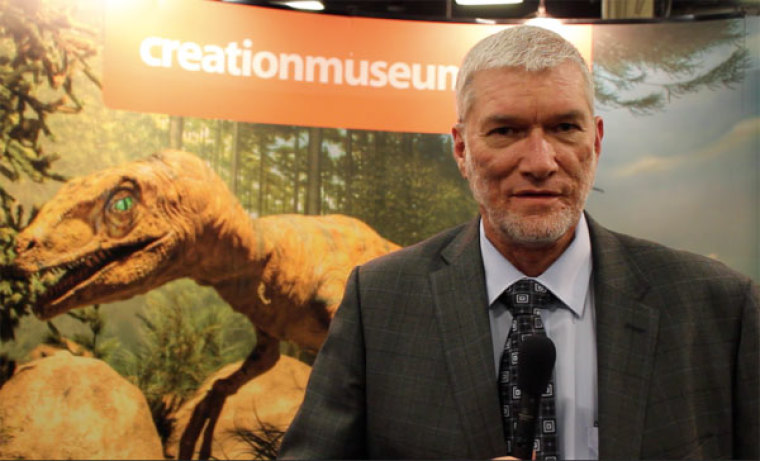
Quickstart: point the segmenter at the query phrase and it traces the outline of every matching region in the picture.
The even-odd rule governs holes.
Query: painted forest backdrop
[[[403,133],[257,124],[109,110],[102,102],[99,81],[101,70],[103,1],[0,0],[0,132],[3,141],[0,157],[0,268],[13,261],[15,235],[33,218],[36,209],[54,194],[64,180],[140,158],[167,147],[189,151],[206,160],[228,185],[252,217],[284,213],[321,214],[344,213],[365,221],[384,237],[406,246],[475,216],[476,208],[452,160],[449,135]],[[760,20],[751,18],[670,24],[602,25],[594,27],[594,70],[597,87],[597,109],[605,118],[606,135],[595,191],[589,201],[590,213],[607,227],[714,257],[758,280],[760,276],[758,241],[758,157],[760,153],[760,44]],[[251,324],[233,312],[214,292],[183,279],[129,300],[81,309],[42,323],[29,314],[34,287],[0,269],[0,348],[4,368],[26,360],[31,350],[43,342],[64,347],[70,339],[136,383],[147,397],[159,429],[167,412],[165,395],[187,400],[209,374],[226,364],[244,358],[256,340]],[[283,343],[283,352],[310,361],[297,348]]]

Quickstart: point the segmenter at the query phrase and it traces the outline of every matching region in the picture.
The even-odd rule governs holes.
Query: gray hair
[[[496,68],[522,68],[531,72],[536,72],[557,67],[567,61],[578,63],[584,77],[589,105],[593,113],[594,88],[592,76],[585,61],[577,49],[560,35],[552,31],[534,26],[521,25],[504,29],[481,40],[466,54],[458,73],[456,83],[456,103],[458,122],[462,123],[472,104],[473,95],[469,88],[473,77],[478,71]]]

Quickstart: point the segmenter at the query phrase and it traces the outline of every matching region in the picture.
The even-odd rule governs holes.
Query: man
[[[593,88],[587,66],[575,48],[558,35],[539,28],[522,26],[504,30],[479,42],[465,57],[457,82],[458,123],[453,127],[454,157],[479,206],[481,218],[364,265],[353,272],[328,337],[314,365],[304,403],[284,439],[280,455],[287,458],[489,458],[511,454],[513,424],[501,381],[509,379],[510,331],[518,314],[501,293],[527,278],[552,295],[538,322],[558,349],[553,379],[556,414],[556,454],[545,452],[538,441],[536,455],[540,459],[727,458],[759,459],[758,288],[749,280],[714,261],[608,231],[581,211],[593,182],[603,134],[603,121],[593,115]]]

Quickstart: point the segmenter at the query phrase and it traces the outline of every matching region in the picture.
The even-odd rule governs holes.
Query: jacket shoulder
[[[392,271],[428,273],[437,269],[444,263],[443,254],[460,240],[466,240],[462,243],[467,243],[473,238],[477,238],[477,219],[473,222],[465,223],[440,232],[435,235],[415,244],[405,247],[365,263],[359,270],[362,275],[374,272]]]
[[[688,251],[672,248],[658,243],[624,234],[613,232],[628,251],[631,258],[637,261],[653,275],[666,274],[670,277],[677,278],[734,278],[743,282],[749,281],[749,277],[729,267],[724,263],[716,259]]]
[[[605,278],[614,278],[616,274],[624,274],[644,281],[653,288],[674,289],[681,291],[685,288],[695,292],[705,290],[735,293],[756,289],[756,284],[747,276],[729,267],[721,261],[691,252],[673,248],[648,240],[608,230],[593,222],[590,226],[594,267]]]

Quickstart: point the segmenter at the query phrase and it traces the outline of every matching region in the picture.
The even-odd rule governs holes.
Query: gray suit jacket
[[[331,326],[330,333],[314,365],[304,403],[284,439],[280,454],[281,458],[489,458],[506,454],[494,371],[486,292],[476,220],[360,267],[350,277],[343,302]],[[757,285],[714,261],[608,231],[589,218],[594,267],[593,280],[597,326],[599,427],[599,445],[601,459],[663,458],[759,458],[759,315]]]

